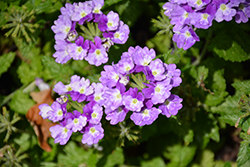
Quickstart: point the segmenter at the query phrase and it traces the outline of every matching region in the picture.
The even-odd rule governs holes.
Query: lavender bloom
[[[72,119],[68,119],[67,122],[66,128],[69,129],[70,129],[74,132],[81,131],[83,127],[87,124],[87,117],[81,115],[81,113],[76,110],[74,110],[73,113],[74,115]]]
[[[150,63],[149,68],[151,70],[153,77],[154,75],[154,80],[160,81],[166,78],[166,75],[164,75],[165,71],[165,67],[163,63],[160,59],[156,59]]]
[[[108,60],[108,56],[106,52],[104,46],[103,48],[102,42],[100,37],[95,37],[95,44],[91,42],[90,43],[90,49],[88,54],[85,58],[85,60],[89,62],[89,63],[93,65],[100,66],[102,64],[107,62]]]
[[[231,7],[235,8],[236,10],[235,20],[237,23],[241,23],[241,22],[245,23],[247,22],[249,17],[250,17],[250,8],[249,1],[247,4],[246,0],[231,0],[229,4],[227,4]]]
[[[110,11],[107,15],[107,31],[113,31],[117,29],[119,25],[119,15],[116,13],[112,11]]]
[[[154,104],[163,103],[171,94],[170,89],[171,91],[172,87],[170,84],[170,80],[168,79],[163,80],[165,81],[157,82],[154,88],[154,92],[151,98],[153,103]]]
[[[50,87],[49,84],[45,83],[43,79],[41,78],[36,78],[35,81],[36,86],[38,87],[40,91],[46,90],[51,88]]]
[[[187,26],[186,26],[181,30],[179,30],[181,31],[173,35],[173,41],[177,43],[177,47],[180,48],[184,48],[182,49],[186,50],[191,47],[191,46],[195,44],[196,41],[199,41],[199,38],[193,30],[193,29]]]
[[[154,107],[150,109],[145,109],[142,111],[137,113],[135,112],[130,116],[131,120],[137,125],[140,126],[149,125],[153,123],[158,117],[159,113],[161,113],[161,110],[158,109]]]
[[[170,78],[170,84],[174,87],[180,86],[180,84],[182,81],[181,76],[180,78],[181,72],[181,70],[177,69],[176,70],[176,65],[174,64],[170,64],[168,65],[164,63],[165,67],[167,72],[166,73],[167,78]]]
[[[111,88],[115,86],[117,83],[119,79],[119,73],[117,72],[116,67],[115,65],[105,65],[104,68],[105,71],[102,71],[101,74],[101,78],[100,76],[99,80],[102,84]]]
[[[67,112],[65,107],[64,109],[61,104],[56,101],[52,103],[51,108],[53,110],[49,110],[48,113],[49,117],[48,119],[54,122],[57,122],[63,120],[64,117],[66,112]]]
[[[66,38],[68,34],[71,29],[72,25],[72,23],[69,16],[67,15],[60,15],[56,21],[54,21],[54,24],[56,24],[51,27],[51,28],[55,34],[55,39],[58,40],[62,40],[66,39]]]
[[[215,20],[218,22],[220,22],[224,20],[228,21],[232,20],[232,17],[235,16],[236,12],[236,10],[232,8],[227,4],[228,0],[221,0],[217,2],[217,5],[219,5],[219,9],[218,7],[216,14],[215,12]]]
[[[94,125],[90,124],[86,127],[83,135],[82,142],[83,144],[87,144],[90,145],[98,143],[100,139],[102,139],[104,136],[104,131],[102,127],[101,128],[101,123],[100,123],[96,125]]]
[[[105,94],[106,88],[106,87],[100,83],[92,83],[92,87],[94,88],[94,92],[93,97],[94,101],[101,105],[104,105],[102,104],[106,101],[105,100],[103,97],[104,92]]]
[[[87,54],[87,52],[89,48],[89,42],[87,39],[84,43],[84,38],[80,36],[75,42],[76,43],[73,43],[69,44],[68,48],[68,52],[71,57],[75,60],[83,60],[83,58],[85,58]]]
[[[80,77],[76,75],[74,75],[71,77],[71,81],[70,84],[66,85],[65,85],[61,82],[59,82],[55,85],[53,90],[60,95],[67,94],[67,93],[71,93],[73,90],[74,85],[80,81]]]
[[[206,5],[210,3],[211,0],[188,0],[188,5],[191,5],[189,6],[196,8],[194,9],[198,10],[202,8]]]
[[[140,91],[139,93],[137,88],[130,88],[125,94],[124,92],[123,100],[122,102],[126,109],[133,111],[139,112],[143,106],[143,102],[144,98],[143,94]]]
[[[65,64],[68,60],[72,59],[71,58],[68,52],[68,45],[69,43],[63,40],[56,40],[56,45],[54,46],[56,51],[53,55],[54,58],[56,58],[55,62],[56,61],[58,63]]]
[[[74,6],[74,11],[71,17],[72,21],[79,21],[88,15],[92,12],[92,7],[90,3],[86,2],[79,2],[78,4]]]
[[[91,1],[93,2],[92,6],[93,4],[92,8],[93,6],[93,11],[91,11],[95,14],[101,14],[102,13],[100,9],[101,9],[104,4],[104,0],[95,0]]]
[[[162,114],[168,117],[168,118],[172,115],[176,115],[178,113],[178,109],[179,111],[182,107],[182,103],[181,105],[182,100],[179,96],[175,95],[172,94],[164,103],[165,104],[160,105],[159,108],[161,111],[162,109]]]
[[[89,123],[93,124],[97,124],[100,123],[103,113],[103,109],[99,104],[95,104],[92,108],[92,113],[90,114],[90,118],[89,121],[88,119]]]
[[[118,29],[114,32],[116,33],[113,33],[113,37],[111,37],[111,39],[114,43],[123,44],[126,42],[129,36],[128,36],[130,31],[128,25],[124,24],[123,21],[121,21],[120,20],[119,25]]]
[[[120,106],[122,105],[122,95],[119,89],[115,88],[116,89],[107,89],[105,92],[104,96],[105,100],[104,107],[107,108],[111,108],[109,109],[114,110],[116,109]]]
[[[39,115],[41,115],[43,119],[51,118],[50,117],[50,112],[49,111],[53,110],[48,104],[44,103],[44,104],[39,105],[39,111],[40,109]]]
[[[118,72],[124,75],[128,74],[134,67],[135,66],[133,60],[130,58],[124,58],[120,60],[117,65],[117,71],[120,71]]]
[[[149,64],[152,60],[153,59],[156,57],[155,51],[152,49],[149,50],[147,47],[144,47],[142,50],[142,48],[138,46],[134,48],[137,49],[133,52],[132,56],[135,64],[138,65],[144,66],[148,66]]]
[[[63,6],[60,10],[62,15],[67,15],[71,17],[71,15],[72,15],[74,11],[74,7],[76,4],[75,2],[73,5],[69,3],[66,3],[64,8]]]
[[[113,125],[118,124],[116,123],[124,121],[125,118],[127,113],[128,113],[129,110],[124,107],[125,106],[121,106],[119,107],[112,111],[113,110],[107,109],[105,111],[106,115],[107,113],[106,119],[109,120],[110,120],[110,124]]]
[[[91,95],[94,92],[92,86],[90,86],[90,82],[89,79],[84,80],[86,79],[83,76],[79,82],[75,82],[74,84],[73,91],[75,92],[74,95],[75,96],[74,100],[77,100],[79,103],[85,100],[87,96]]]
[[[55,126],[50,127],[51,136],[55,139],[55,143],[59,143],[61,145],[65,145],[68,141],[71,135],[72,135],[72,131],[64,126],[59,125],[55,125]]]

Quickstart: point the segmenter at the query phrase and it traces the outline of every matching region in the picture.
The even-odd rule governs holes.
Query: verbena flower
[[[244,22],[243,23],[247,22],[250,15],[250,8],[249,6],[250,2],[246,0],[172,0],[169,2],[167,2],[163,5],[164,13],[167,16],[171,19],[170,24],[174,25],[173,30],[174,32],[173,41],[177,43],[177,47],[182,48],[186,50],[195,44],[196,41],[199,41],[199,37],[195,33],[193,27],[197,28],[206,29],[213,25],[212,24],[213,20],[220,22],[224,20],[227,21],[231,21],[235,16],[235,21],[238,23]]]
[[[50,106],[47,104],[42,104],[39,106],[40,114],[44,119],[48,119],[59,124],[50,128],[51,133],[56,143],[66,144],[73,132],[83,133],[82,143],[90,145],[98,143],[104,136],[104,132],[101,123],[104,111],[106,115],[105,119],[110,121],[110,124],[114,125],[125,120],[128,113],[131,112],[130,118],[137,126],[151,125],[158,117],[160,113],[168,117],[172,115],[176,115],[182,107],[182,99],[171,93],[171,89],[180,85],[182,81],[180,77],[181,71],[177,69],[175,64],[169,64],[163,63],[160,59],[156,58],[155,51],[146,47],[142,48],[137,46],[135,47],[130,47],[127,52],[123,53],[119,62],[111,65],[105,65],[98,83],[90,83],[89,79],[75,75],[71,77],[70,83],[66,84],[59,82],[55,85],[53,90],[61,96]],[[67,106],[69,102],[77,110],[67,111]],[[100,41],[99,37],[96,37],[97,41]]]
[[[59,15],[57,20],[54,21],[54,25],[51,27],[55,35],[56,44],[55,47],[56,51],[52,56],[56,58],[56,62],[63,64],[72,58],[72,59],[77,60],[87,60],[90,64],[98,66],[107,62],[108,61],[108,57],[107,53],[110,47],[116,43],[119,44],[123,44],[127,41],[129,33],[129,27],[120,20],[118,14],[112,11],[111,11],[106,15],[101,12],[101,9],[104,4],[104,0],[91,0],[89,1],[81,2],[72,4],[66,3],[64,7],[61,8],[61,15]],[[87,26],[88,28],[84,27],[85,24],[89,24]]]

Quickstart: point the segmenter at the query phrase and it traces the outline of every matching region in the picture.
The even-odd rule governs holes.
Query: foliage
[[[238,24],[234,21],[215,23],[207,30],[196,29],[201,40],[188,50],[179,49],[172,40],[172,26],[169,19],[163,14],[162,5],[167,1],[159,0],[106,0],[102,9],[105,14],[112,10],[118,13],[120,18],[130,27],[129,39],[125,44],[110,48],[109,55],[110,64],[119,60],[121,53],[127,51],[130,46],[147,46],[155,49],[158,58],[168,64],[175,63],[181,71],[182,82],[180,87],[174,89],[174,93],[179,95],[183,100],[183,107],[176,116],[167,117],[161,116],[151,125],[140,127],[125,121],[123,124],[111,125],[103,117],[102,121],[105,131],[105,137],[96,145],[89,146],[81,143],[81,135],[75,134],[65,146],[55,144],[53,139],[49,138],[47,142],[52,148],[50,152],[46,152],[40,147],[35,129],[39,124],[30,122],[26,117],[28,110],[38,103],[32,99],[30,92],[39,90],[35,85],[35,78],[41,78],[53,88],[56,82],[70,83],[70,76],[75,74],[87,78],[92,82],[99,80],[100,72],[103,68],[90,65],[85,61],[69,61],[65,64],[58,64],[52,56],[55,51],[53,47],[55,40],[51,28],[60,13],[60,9],[67,2],[71,3],[80,1],[66,0],[9,0],[0,1],[0,25],[1,29],[0,44],[0,108],[0,162],[0,166],[22,166],[26,167],[33,166],[57,166],[78,167],[82,166],[95,167],[103,166],[108,167],[117,166],[121,167],[134,166],[151,167],[155,166],[164,167],[223,167],[245,167],[250,166],[250,75],[249,67],[250,63],[250,22]],[[228,148],[233,152],[238,152],[237,156],[225,153]],[[51,96],[55,99],[56,95],[52,92]]]

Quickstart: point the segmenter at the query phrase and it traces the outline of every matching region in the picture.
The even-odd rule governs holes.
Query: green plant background
[[[54,143],[53,139],[49,138],[48,142],[52,148],[51,152],[43,151],[39,146],[35,132],[25,116],[27,112],[35,103],[29,95],[30,91],[34,89],[34,81],[36,77],[42,78],[51,85],[59,81],[65,83],[69,82],[71,75],[76,74],[88,78],[92,82],[97,82],[103,66],[97,68],[83,61],[69,61],[66,65],[57,64],[52,56],[55,51],[53,47],[55,43],[54,36],[51,27],[60,13],[60,8],[67,2],[72,3],[78,1],[60,0],[1,0],[0,5],[0,100],[1,109],[0,120],[0,166],[37,166],[52,167],[56,166],[69,167],[110,167],[114,166],[119,167],[205,167],[250,167],[250,136],[247,132],[250,125],[250,101],[249,97],[250,91],[250,26],[249,22],[244,24],[238,24],[234,21],[218,23],[214,21],[213,26],[206,30],[196,29],[201,41],[186,51],[177,48],[176,44],[172,42],[171,26],[167,17],[163,15],[162,6],[166,1],[160,0],[106,0],[102,10],[105,14],[112,10],[118,13],[120,17],[130,28],[130,36],[126,44],[113,46],[109,52],[109,63],[118,61],[122,53],[128,50],[129,46],[147,46],[155,49],[158,57],[168,64],[175,63],[182,72],[181,76],[183,80],[180,87],[174,89],[173,92],[183,98],[183,107],[176,116],[169,118],[161,115],[152,125],[141,127],[134,126],[132,122],[127,122],[123,125],[112,126],[104,118],[102,121],[105,132],[105,136],[96,147],[91,147],[81,144],[81,135],[75,133],[64,147]],[[127,135],[120,135],[123,126],[129,130]]]

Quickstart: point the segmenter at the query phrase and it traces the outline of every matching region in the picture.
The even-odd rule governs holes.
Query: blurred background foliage
[[[38,138],[46,135],[46,131],[37,132],[43,125],[36,122],[35,118],[26,119],[27,112],[38,103],[29,93],[39,91],[34,84],[35,78],[41,78],[52,86],[59,81],[69,83],[71,75],[75,74],[88,78],[92,82],[97,82],[103,67],[90,66],[86,61],[69,61],[66,65],[57,64],[52,56],[55,51],[53,47],[55,43],[54,36],[51,27],[60,13],[60,8],[66,3],[72,3],[78,1],[62,0],[0,0],[0,19],[0,105],[1,109],[0,116],[0,165],[8,167],[13,166],[41,166],[52,167],[56,166],[79,167],[92,167],[97,166],[104,167],[133,167],[137,166],[148,167],[231,167],[239,166],[244,167],[250,166],[250,118],[250,73],[249,69],[250,63],[250,23],[238,24],[233,21],[219,23],[213,22],[213,26],[206,30],[196,30],[201,39],[193,47],[186,51],[177,48],[176,44],[172,42],[171,26],[167,17],[163,14],[162,5],[167,1],[159,0],[106,0],[102,10],[105,14],[112,10],[118,13],[120,17],[130,28],[130,36],[126,44],[113,46],[109,52],[109,64],[118,61],[122,53],[128,50],[129,46],[147,46],[155,49],[158,57],[168,64],[175,62],[182,72],[181,76],[183,81],[180,87],[173,89],[174,93],[183,98],[183,107],[176,116],[168,118],[161,115],[151,126],[138,127],[129,122],[113,126],[103,118],[102,122],[105,130],[105,136],[98,145],[90,146],[81,144],[81,135],[74,134],[64,147],[54,143],[53,138],[46,138],[50,151],[43,149]],[[52,98],[56,97],[53,91]]]

